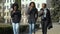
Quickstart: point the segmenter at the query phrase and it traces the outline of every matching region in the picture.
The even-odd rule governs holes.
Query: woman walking
[[[21,11],[18,10],[19,7],[17,3],[14,3],[12,6],[13,11],[12,9],[11,13],[12,23],[13,29],[13,33],[15,34],[19,34],[19,23],[21,19]]]
[[[38,11],[36,7],[34,2],[31,2],[29,5],[29,7],[27,13],[28,17],[29,29],[29,34],[33,34],[32,33],[35,29],[35,23],[37,19],[38,15]]]

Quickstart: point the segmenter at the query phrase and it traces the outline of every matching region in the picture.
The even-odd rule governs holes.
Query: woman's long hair
[[[13,5],[12,3],[11,9],[12,7],[14,11],[14,6],[16,6],[16,10],[18,10],[19,6],[18,7],[18,3],[14,3]]]
[[[32,8],[36,8],[35,2],[32,2],[29,4],[30,7],[32,3],[33,3],[34,7]]]

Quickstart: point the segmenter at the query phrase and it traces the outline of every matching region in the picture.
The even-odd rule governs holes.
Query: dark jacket
[[[38,17],[38,10],[35,8],[34,8],[30,10],[29,8],[27,12],[29,16],[28,19],[28,23],[35,23]]]
[[[12,22],[17,23],[19,23],[21,19],[21,11],[17,10],[14,14],[12,10],[11,13]]]
[[[49,9],[45,9],[47,10],[46,18],[44,19],[42,19],[42,17],[41,18],[41,22],[46,22],[46,25],[48,29],[52,28],[52,24],[51,17]],[[42,16],[43,16],[44,13],[42,12],[43,13],[38,16]],[[40,11],[45,11],[42,9],[44,8],[40,9]]]

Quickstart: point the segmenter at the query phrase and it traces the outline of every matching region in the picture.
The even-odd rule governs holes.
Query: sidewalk
[[[53,28],[49,30],[48,29],[48,34],[60,34],[60,24],[56,23],[53,23]],[[6,24],[0,23],[0,27],[5,27],[12,26],[10,24]],[[38,34],[42,34],[42,30],[41,29],[37,29],[37,31],[35,33]],[[20,34],[28,34],[29,30],[28,32],[28,28],[25,32],[20,32]],[[26,33],[26,31],[27,31],[27,32]],[[34,34],[34,33],[33,33],[33,34]]]
[[[53,23],[53,28],[49,30],[48,30],[47,34],[60,34],[60,24],[56,23]],[[42,34],[42,30],[40,29],[36,31],[35,34]],[[23,34],[29,34],[27,33],[20,33]],[[34,33],[33,32],[33,34],[34,34]]]
[[[49,29],[47,34],[60,34],[60,24],[54,23],[53,22],[53,27],[50,31]],[[35,33],[38,34],[42,34],[42,30],[39,30]]]

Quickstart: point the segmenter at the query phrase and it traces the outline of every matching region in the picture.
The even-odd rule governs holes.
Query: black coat
[[[28,18],[28,23],[35,23],[38,17],[38,12],[37,8],[32,8],[34,9],[29,10],[31,9],[28,9],[27,14],[29,15]],[[35,18],[35,16],[36,16],[36,17]]]
[[[41,23],[44,22],[46,22],[46,25],[48,29],[52,28],[52,24],[51,17],[49,9],[45,9],[47,10],[46,19],[42,19],[42,17],[41,18]],[[44,13],[42,12],[39,16],[43,16]],[[42,9],[44,8],[40,9],[40,11],[45,11]]]
[[[19,23],[21,19],[21,11],[17,10],[14,14],[12,10],[11,13],[12,22],[15,23]]]

